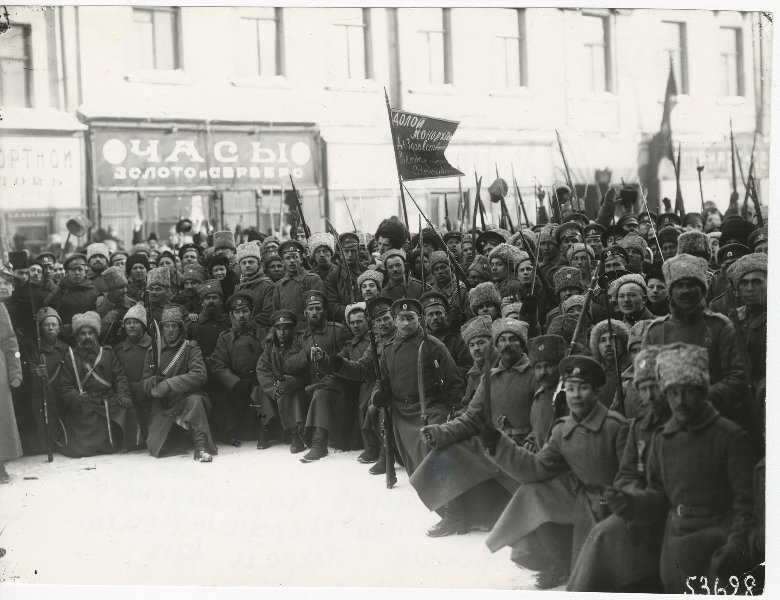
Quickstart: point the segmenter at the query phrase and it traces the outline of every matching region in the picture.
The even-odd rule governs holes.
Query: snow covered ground
[[[229,586],[324,586],[487,589],[533,589],[533,573],[513,566],[507,549],[491,555],[484,544],[486,532],[431,540],[424,531],[439,519],[423,506],[400,467],[396,488],[387,491],[383,476],[372,476],[355,460],[358,452],[333,453],[318,463],[303,464],[282,445],[258,452],[251,443],[240,448],[222,447],[212,464],[196,464],[190,455],[156,459],[141,452],[73,460],[58,455],[50,465],[43,457],[29,457],[7,464],[13,482],[0,487],[0,546],[7,552],[0,560],[0,582],[61,584]]]

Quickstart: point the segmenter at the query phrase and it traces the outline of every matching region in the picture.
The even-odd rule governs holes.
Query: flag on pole
[[[462,172],[450,165],[444,153],[460,122],[434,118],[391,108],[391,128],[400,177],[405,181],[455,176],[463,176]]]
[[[674,164],[675,158],[672,143],[671,120],[671,112],[677,102],[677,88],[671,56],[670,54],[669,63],[669,75],[666,88],[660,131],[664,143],[668,149],[668,157]]]

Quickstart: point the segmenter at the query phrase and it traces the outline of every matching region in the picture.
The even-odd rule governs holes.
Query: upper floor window
[[[671,62],[679,92],[682,94],[689,94],[688,79],[687,37],[686,24],[681,22],[662,22],[661,27],[661,33],[664,57],[663,65],[663,74],[662,85],[664,85],[668,76],[668,67],[671,57]]]
[[[242,53],[241,60],[246,75],[270,77],[284,75],[283,30],[282,8],[267,7],[259,8],[253,9],[253,16],[241,17],[241,37],[246,51]]]
[[[608,17],[589,15],[583,15],[581,28],[586,57],[586,79],[587,89],[591,92],[613,92],[613,87],[611,66],[612,64],[612,52]]]
[[[527,86],[527,74],[525,28],[525,8],[517,9],[499,9],[502,13],[495,23],[497,29],[496,38],[498,47],[496,55],[497,59],[497,70],[496,74],[497,86],[508,88]]]
[[[373,75],[373,64],[371,48],[371,8],[344,8],[342,9],[330,9],[339,11],[334,24],[335,34],[334,45],[331,56],[336,57],[333,66],[334,77],[341,80],[354,79],[371,79]]]
[[[32,91],[32,79],[30,33],[30,25],[11,24],[8,30],[0,36],[0,105],[8,106],[31,107]]]
[[[743,64],[743,38],[741,28],[721,27],[719,33],[721,65],[722,73],[722,92],[724,96],[745,96]]]
[[[179,9],[174,7],[151,7],[133,8],[133,22],[136,44],[133,55],[136,68],[140,70],[173,70],[181,68],[180,43]]]
[[[421,84],[433,85],[452,84],[451,12],[450,8],[421,8],[414,11],[415,19],[418,26],[418,54],[416,58],[418,65],[418,77]]]

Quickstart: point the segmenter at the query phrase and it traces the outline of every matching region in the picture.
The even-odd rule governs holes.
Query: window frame
[[[254,14],[247,14],[238,16],[241,20],[253,22],[255,35],[254,42],[256,52],[257,66],[257,72],[250,74],[249,77],[270,78],[284,76],[284,67],[282,33],[282,22],[281,7],[274,7],[274,13],[273,17],[261,16]],[[260,22],[272,22],[274,33],[274,73],[267,74],[262,72],[262,58],[260,26]]]
[[[441,15],[440,28],[435,29],[427,28],[420,28],[416,29],[417,36],[424,36],[426,41],[428,72],[429,76],[424,80],[420,80],[417,85],[421,88],[430,90],[447,88],[453,85],[452,37],[451,8],[445,7],[434,7],[441,11]],[[431,46],[430,42],[432,33],[441,35],[442,59],[441,82],[434,82],[432,77],[433,71],[433,55],[430,51]]]
[[[678,92],[682,95],[689,95],[689,87],[688,56],[687,23],[684,21],[662,20],[662,23],[666,25],[677,25],[679,48],[679,59],[680,77],[678,82]],[[667,61],[663,64],[665,69],[668,62],[669,54],[669,49],[665,49]],[[668,73],[664,76],[663,80],[665,83]]]
[[[503,53],[504,65],[504,72],[500,88],[506,90],[519,89],[528,87],[527,74],[526,17],[526,8],[511,8],[516,12],[517,28],[517,32],[515,36],[505,35],[496,35],[495,37],[501,41],[501,49]],[[508,81],[509,77],[508,66],[509,66],[507,46],[507,40],[517,40],[518,44],[518,72],[517,77],[518,81],[518,85],[510,85]]]
[[[28,23],[17,23],[13,22],[4,34],[9,36],[11,28],[16,28],[20,29],[23,36],[24,67],[25,77],[25,104],[20,107],[25,108],[33,108],[33,103],[34,83],[32,74],[33,70],[32,26]],[[20,106],[18,105],[7,105],[5,100],[2,70],[0,70],[0,106]],[[4,56],[0,52],[0,60],[19,60],[9,58]]]
[[[602,39],[604,51],[604,89],[594,89],[594,74],[591,48],[596,47],[596,44],[586,43],[583,39],[583,46],[589,50],[588,55],[590,72],[588,86],[590,94],[615,94],[615,77],[613,71],[614,63],[614,52],[612,34],[613,25],[611,15],[591,12],[584,12],[580,15],[585,18],[593,18],[600,19],[603,26],[603,34]]]
[[[345,81],[372,81],[374,77],[373,55],[372,48],[372,34],[371,11],[371,7],[361,7],[361,24],[342,22],[335,22],[331,25],[341,30],[338,35],[346,35],[347,53],[346,58],[347,64]],[[362,59],[363,73],[363,77],[358,77],[352,76],[352,66],[349,49],[350,29],[361,29],[361,37],[363,45]]]
[[[736,73],[736,94],[730,94],[728,89],[724,89],[724,97],[746,97],[745,77],[744,58],[745,54],[744,45],[744,35],[743,28],[738,26],[723,25],[719,27],[720,31],[727,30],[735,32],[735,38],[736,46],[734,55],[735,59]],[[728,83],[725,60],[730,54],[724,52],[722,46],[719,50],[719,54],[721,61],[721,77],[725,77],[724,84]]]
[[[135,12],[142,12],[149,13],[152,18],[152,59],[153,63],[151,66],[141,65],[136,66],[137,70],[145,72],[155,72],[168,73],[183,70],[183,53],[181,21],[181,8],[177,6],[165,6],[146,5],[142,6],[132,6],[133,16],[133,24],[135,27]],[[172,34],[173,66],[169,69],[160,68],[157,64],[157,40],[154,17],[156,13],[169,13],[172,17]]]

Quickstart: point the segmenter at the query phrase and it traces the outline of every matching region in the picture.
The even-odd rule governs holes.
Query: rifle
[[[475,216],[474,219],[475,227],[476,229],[476,206],[480,207],[479,208],[479,212],[481,220],[482,228],[483,232],[487,230],[486,227],[485,210],[481,200],[480,189],[481,191],[481,184],[482,178],[478,177],[476,184]],[[477,178],[476,172],[474,177]]]
[[[576,198],[576,188],[575,188],[571,177],[567,159],[566,159],[563,147],[562,139],[557,129],[556,130],[556,135],[560,153],[563,161],[567,183],[570,189],[571,194],[574,200]]]
[[[383,442],[385,450],[386,468],[386,487],[391,490],[397,481],[395,469],[395,459],[392,438],[393,440],[393,430],[391,412],[389,407],[382,408],[383,420]],[[375,335],[373,318],[369,317],[369,340],[372,353],[376,384],[381,391],[382,386],[381,373],[379,364],[378,347]]]
[[[705,206],[704,201],[703,195],[702,176],[702,172],[706,166],[700,165],[697,157],[697,166],[698,180],[700,192],[700,197],[702,208],[702,216],[704,217]]]
[[[566,353],[566,356],[572,355],[577,345],[577,341],[583,330],[585,321],[589,313],[591,301],[603,266],[603,261],[599,259],[596,266],[596,270],[588,288],[583,305],[583,307],[578,319],[572,339]],[[545,439],[550,437],[555,421],[563,416],[563,411],[565,403],[565,394],[562,394],[563,379],[559,377],[559,381],[553,396],[553,417]]]
[[[452,232],[452,225],[450,220],[449,213],[447,198],[447,194],[445,191],[444,196],[445,221],[445,226],[448,232]]]
[[[516,197],[519,203],[527,228],[530,228],[530,224],[520,190],[514,175],[513,168],[512,169],[513,182],[515,189]]]
[[[658,237],[654,222],[650,217],[650,224],[656,244],[658,248],[662,261],[662,263],[665,262]],[[647,204],[646,197],[642,189],[641,182],[642,181],[638,181],[638,185],[639,193],[642,198],[644,204],[645,210],[648,214],[650,213],[649,208]]]
[[[537,183],[537,191],[536,196],[540,202],[537,206],[537,214],[536,221],[537,225],[547,225],[550,221],[546,208],[544,205],[544,199],[546,194],[544,190],[541,185]]]
[[[343,195],[344,203],[353,226],[353,231],[356,232],[358,231],[356,226],[350,209],[348,200],[347,200],[346,196]]]
[[[152,361],[152,370],[157,373],[161,367],[161,356],[160,333],[156,320],[154,319],[151,307],[148,290],[143,291],[143,301],[148,317],[149,324],[148,331],[151,339]]]
[[[290,175],[290,180],[292,187],[292,191],[294,192],[296,200],[296,208],[300,218],[301,225],[303,226],[305,234],[307,238],[311,237],[311,231],[306,223],[301,204],[299,196],[293,180],[292,175]],[[297,229],[296,231],[296,237],[293,237],[293,239],[297,239]]]
[[[28,282],[30,297],[30,306],[32,311],[36,334],[36,346],[38,358],[38,362],[44,369],[44,375],[41,382],[43,411],[44,429],[47,459],[48,463],[53,461],[53,452],[51,443],[48,407],[50,401],[49,396],[49,383],[45,360],[42,350],[39,324],[33,301],[33,294],[32,285]]]
[[[329,220],[325,218],[326,223],[331,230],[336,242],[337,247],[341,256],[343,268],[346,270],[350,285],[350,300],[353,305],[355,302],[355,287],[353,283],[352,274],[348,264],[346,258],[343,248],[340,243],[338,232]],[[335,314],[334,316],[334,324],[335,322]]]
[[[614,366],[617,383],[616,390],[618,401],[618,408],[620,413],[625,416],[626,415],[622,385],[622,376],[620,370],[618,359],[617,345],[614,334],[611,316],[611,308],[609,305],[609,300],[608,293],[605,293],[605,306],[607,317],[608,327],[609,333],[614,345]]]
[[[467,209],[465,199],[462,188],[462,182],[460,176],[458,178],[459,204],[459,230],[462,236],[464,229],[464,223],[467,217],[466,212]]]
[[[731,158],[731,168],[732,190],[734,194],[738,194],[737,189],[736,171],[735,162],[735,155],[736,149],[733,132],[733,127],[731,115],[729,120],[730,132]]]
[[[484,392],[483,396],[485,404],[484,407],[484,418],[486,426],[491,427],[495,427],[492,414],[491,385],[492,342],[487,346],[484,359],[483,372],[483,378]]]

